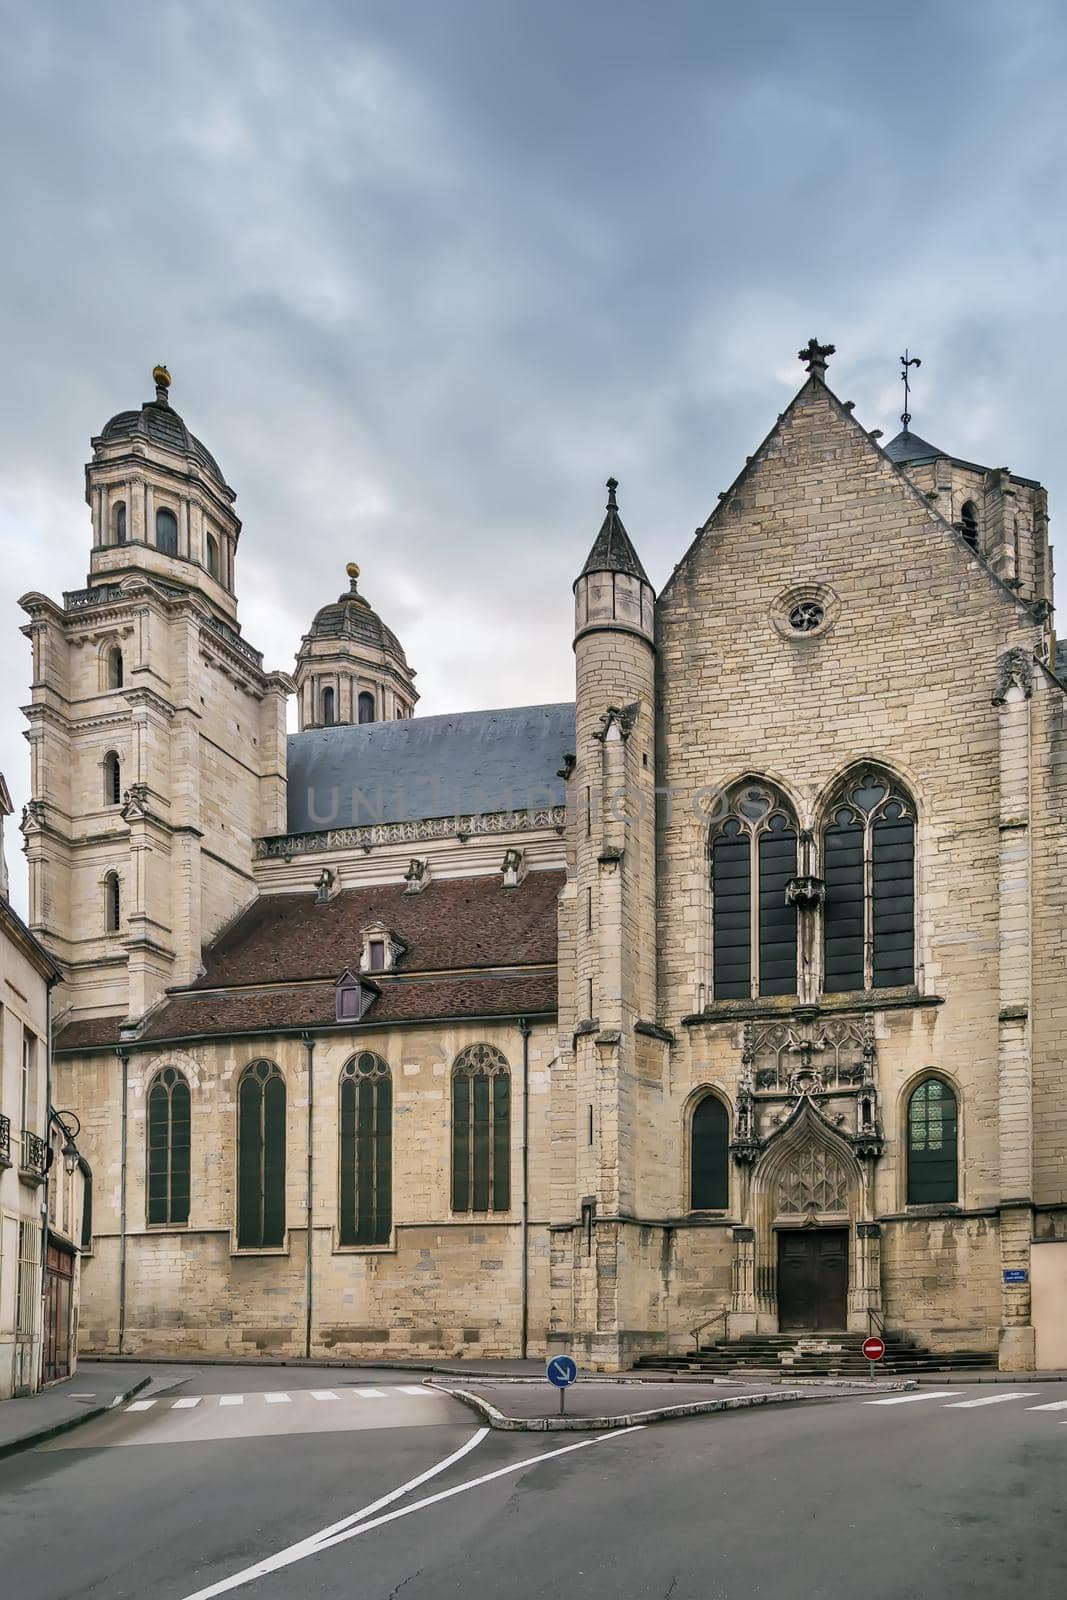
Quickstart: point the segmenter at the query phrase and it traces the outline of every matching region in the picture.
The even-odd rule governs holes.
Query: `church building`
[[[512,1357],[565,1351],[606,1370],[713,1346],[852,1347],[871,1331],[913,1348],[1022,1370],[1067,1364],[1067,1014],[1060,996],[1067,938],[1067,690],[1057,671],[1046,494],[1036,480],[961,459],[905,429],[884,448],[827,385],[828,347],[809,342],[805,382],[691,541],[658,596],[623,524],[612,479],[602,526],[574,583],[575,702],[423,717],[404,646],[372,607],[358,567],[311,621],[291,673],[267,665],[237,619],[237,501],[216,460],[173,409],[165,367],[150,401],[105,423],[85,472],[93,541],[84,587],[22,597],[32,651],[32,798],[23,816],[32,930],[63,970],[53,1003],[55,1097],[76,1111],[93,1182],[92,1232],[80,1267],[82,1351],[168,1356]]]

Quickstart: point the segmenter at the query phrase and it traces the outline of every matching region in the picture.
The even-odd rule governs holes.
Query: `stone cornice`
[[[255,841],[256,860],[325,853],[352,848],[370,849],[376,845],[536,831],[551,828],[562,834],[566,819],[566,807],[558,806],[515,811],[456,816],[323,830],[319,832],[263,837]]]

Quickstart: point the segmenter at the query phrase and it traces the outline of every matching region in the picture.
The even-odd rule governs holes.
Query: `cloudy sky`
[[[956,453],[1043,479],[1056,509],[1067,501],[1062,394],[1066,358],[1067,10],[1055,0],[902,0],[877,7],[848,0],[202,0],[0,1],[0,206],[6,241],[0,260],[0,537],[0,762],[19,806],[27,789],[21,714],[29,671],[18,595],[81,586],[90,548],[82,475],[91,437],[111,414],[150,398],[152,364],[170,364],[174,405],[220,460],[244,519],[237,580],[244,631],[274,666],[288,667],[310,616],[343,588],[346,560],[362,563],[364,591],[406,643],[427,713],[570,697],[571,582],[599,526],[608,473],[620,477],[622,514],[657,586],[804,375],[794,353],[812,332],[838,346],[830,381],[868,426],[896,432],[904,344],[922,356],[913,405],[915,429]],[[23,874],[17,836],[7,844],[19,904]]]

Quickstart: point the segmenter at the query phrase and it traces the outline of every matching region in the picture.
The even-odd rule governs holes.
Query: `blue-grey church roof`
[[[565,756],[575,751],[575,706],[565,703],[424,717],[359,725],[341,725],[301,732],[288,737],[288,833],[292,833],[564,804],[564,783],[559,774]]]

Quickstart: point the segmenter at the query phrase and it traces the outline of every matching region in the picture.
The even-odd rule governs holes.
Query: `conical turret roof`
[[[616,498],[617,480],[610,477],[606,484],[609,492],[605,518],[580,575],[584,576],[596,572],[615,572],[630,575],[651,586],[646,573],[619,515]]]

